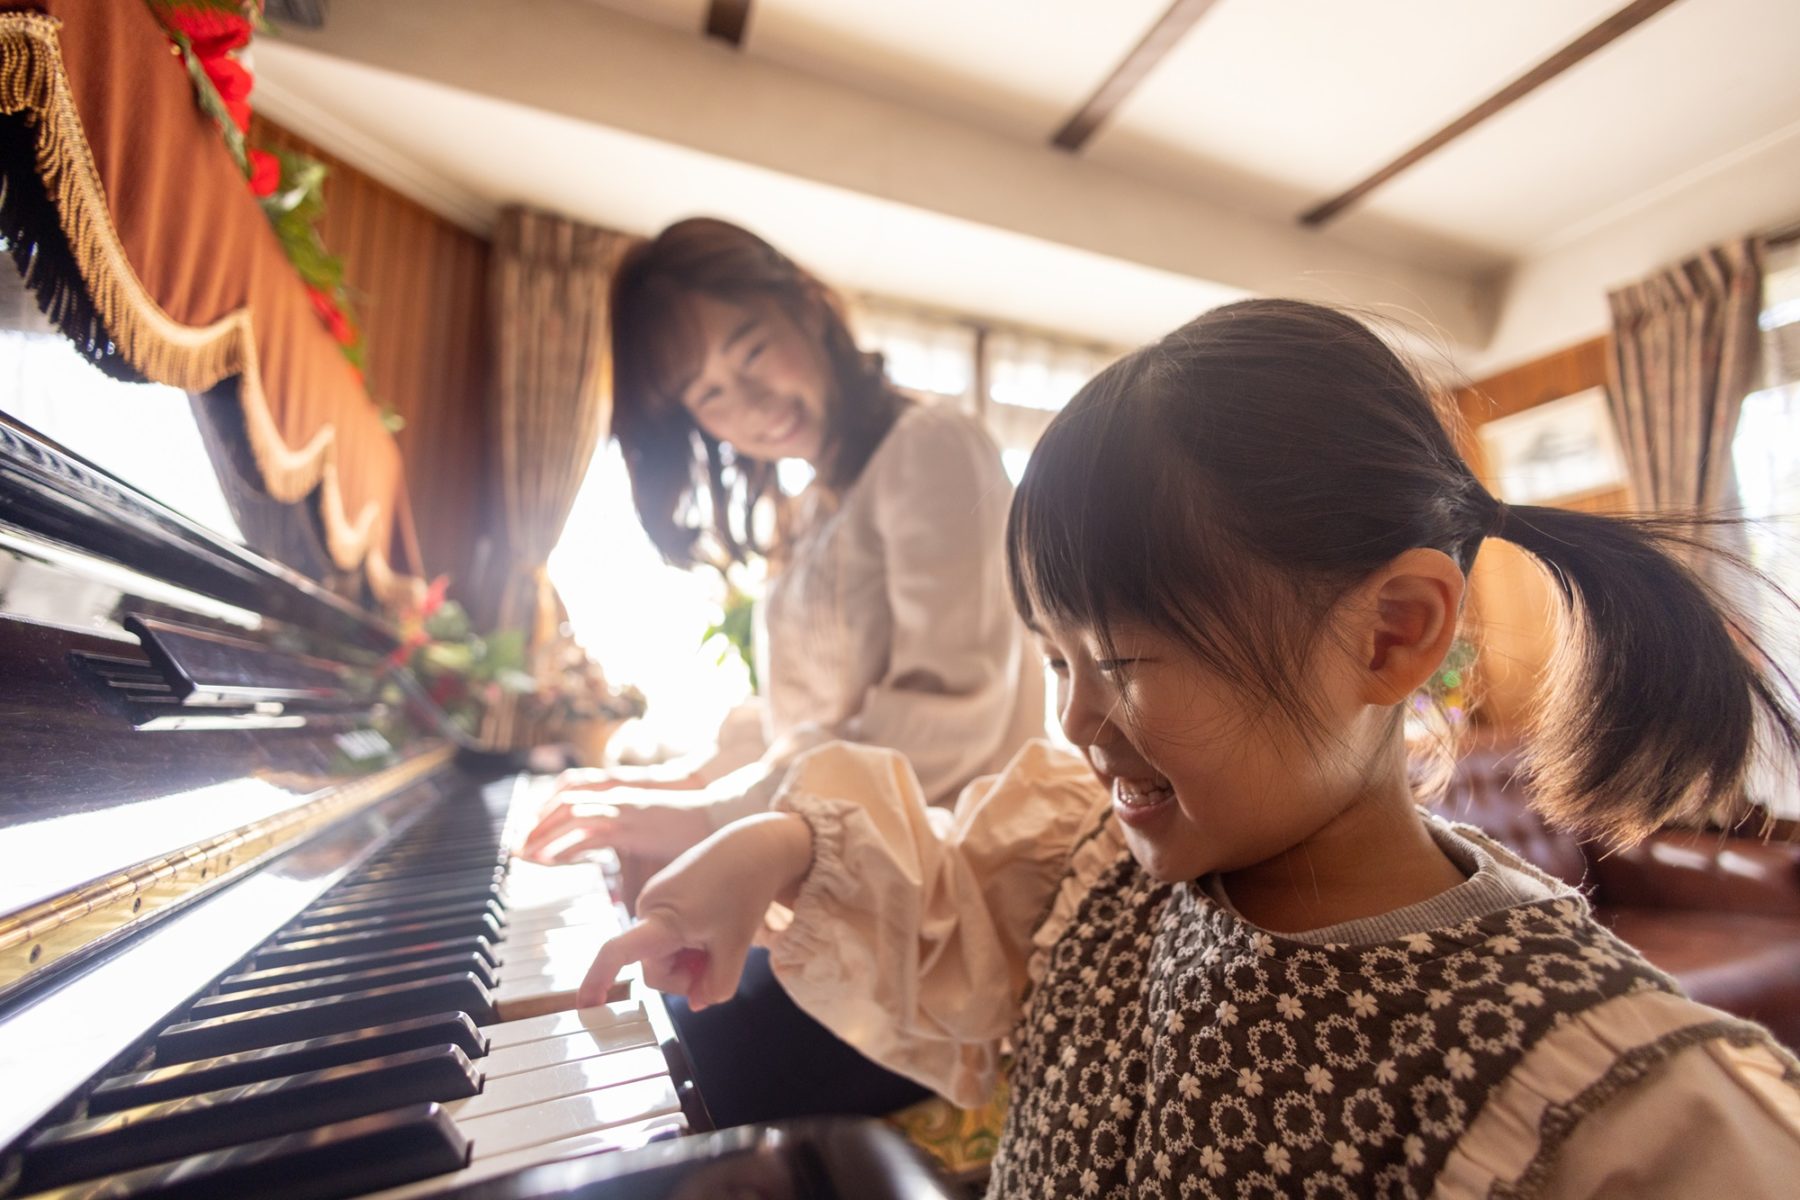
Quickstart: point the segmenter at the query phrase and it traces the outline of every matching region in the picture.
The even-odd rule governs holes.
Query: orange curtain
[[[486,239],[429,210],[290,131],[254,116],[248,138],[253,146],[305,154],[325,164],[324,213],[317,226],[326,247],[341,258],[367,346],[365,373],[369,393],[404,421],[397,434],[423,562],[452,578],[451,594],[466,599],[491,507],[487,453],[489,243]]]
[[[248,436],[266,492],[287,503],[316,493],[327,546],[339,568],[364,567],[377,595],[397,604],[416,592],[400,451],[362,383],[328,334],[211,121],[199,109],[182,65],[142,0],[40,0],[27,6],[0,0],[0,119],[24,124],[33,153],[6,159],[6,198],[0,218],[33,287],[62,329],[110,368],[197,393],[236,375]]]

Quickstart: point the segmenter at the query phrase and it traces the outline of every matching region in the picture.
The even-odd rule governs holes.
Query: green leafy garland
[[[286,256],[306,286],[314,308],[361,382],[367,353],[345,284],[342,260],[327,251],[316,227],[324,211],[325,165],[312,157],[286,150],[270,151],[250,146],[247,139],[253,78],[238,56],[254,34],[268,32],[262,16],[262,0],[147,0],[149,7],[180,54],[200,107],[217,125],[228,150],[260,204]],[[395,433],[405,424],[391,407],[382,406],[382,422]]]

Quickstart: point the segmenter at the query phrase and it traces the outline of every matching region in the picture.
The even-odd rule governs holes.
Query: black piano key
[[[495,835],[468,837],[409,846],[368,865],[368,870],[420,864],[451,862],[467,863],[485,860],[491,864],[499,860],[499,846]]]
[[[358,1029],[353,1032],[299,1041],[115,1076],[101,1083],[87,1097],[88,1114],[94,1116],[188,1095],[314,1071],[439,1045],[454,1045],[472,1060],[486,1055],[489,1042],[465,1013],[451,1012]]]
[[[505,879],[505,870],[497,868],[491,871],[467,872],[446,876],[436,875],[418,879],[358,884],[334,889],[326,895],[333,902],[347,902],[372,899],[385,899],[412,893],[458,889],[467,889],[471,894],[502,885]]]
[[[482,881],[504,875],[504,864],[431,864],[392,871],[370,872],[352,876],[341,885],[347,890],[382,888],[418,888],[429,884],[436,887],[455,886]]]
[[[239,973],[222,979],[217,986],[220,992],[243,990],[272,986],[282,983],[412,962],[421,959],[457,954],[470,954],[491,967],[499,967],[501,956],[488,938],[478,936],[452,939],[335,958],[322,959]]]
[[[469,1162],[470,1145],[441,1106],[428,1103],[260,1141],[84,1183],[39,1196],[33,1200],[295,1200],[333,1200],[405,1184],[460,1169]]]
[[[355,883],[381,883],[444,875],[480,875],[505,864],[499,863],[496,851],[480,855],[426,856],[416,861],[377,865],[351,876],[346,882]]]
[[[495,1021],[491,992],[475,975],[466,972],[401,983],[374,989],[176,1024],[164,1029],[155,1040],[156,1061],[171,1063],[206,1058],[293,1041],[352,1031],[360,1027],[407,1019],[423,1014],[451,1011],[465,1012],[479,1025]]]
[[[480,936],[496,942],[500,937],[500,927],[489,915],[441,921],[419,922],[384,929],[363,931],[336,936],[324,936],[261,948],[253,956],[254,966],[259,969],[299,962],[331,958],[385,949],[421,945],[449,938]]]
[[[408,906],[441,904],[498,902],[502,891],[498,886],[475,893],[462,889],[452,889],[380,899],[340,903],[330,902],[330,897],[301,914],[295,924],[327,924],[340,919],[349,919],[401,910]]]
[[[27,1143],[21,1167],[21,1186],[39,1188],[136,1168],[421,1103],[461,1099],[480,1091],[480,1075],[455,1046],[439,1046],[318,1071],[208,1092],[54,1126],[40,1132]]]
[[[290,942],[423,922],[489,915],[500,925],[505,924],[505,913],[498,901],[491,898],[478,897],[472,900],[396,909],[390,912],[340,918],[333,921],[300,923],[296,922],[281,930],[276,936],[277,942]]]
[[[363,991],[407,981],[454,973],[470,973],[491,989],[498,985],[493,969],[477,955],[434,956],[405,964],[296,981],[256,989],[236,991],[203,998],[190,1007],[185,1019],[194,1020],[332,995]]]

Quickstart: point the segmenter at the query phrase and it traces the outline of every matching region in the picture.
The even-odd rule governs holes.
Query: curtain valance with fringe
[[[331,338],[210,120],[198,108],[180,62],[142,0],[41,0],[26,7],[0,1],[0,226],[28,281],[60,329],[110,372],[198,392],[237,375],[245,427],[266,492],[281,502],[295,502],[317,492],[329,554],[342,570],[363,566],[377,596],[399,604],[413,591],[417,571],[399,449],[358,377]]]

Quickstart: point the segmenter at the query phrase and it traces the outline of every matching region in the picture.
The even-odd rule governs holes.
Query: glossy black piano
[[[213,1197],[664,1195],[944,1195],[912,1155],[866,1127],[829,1125],[705,1133],[709,1121],[656,996],[627,990],[605,1009],[571,1012],[571,991],[594,950],[620,920],[598,869],[514,867],[505,854],[509,823],[532,818],[533,781],[459,752],[457,733],[392,659],[396,635],[378,616],[198,525],[13,419],[0,416],[0,855],[0,1197]]]

